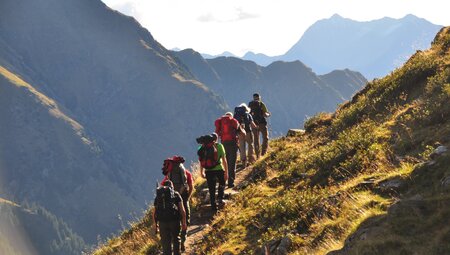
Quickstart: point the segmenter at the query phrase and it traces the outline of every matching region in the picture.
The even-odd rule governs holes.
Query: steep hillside
[[[163,159],[174,154],[184,155],[188,160],[194,158],[195,137],[202,133],[211,131],[213,120],[225,111],[223,101],[193,77],[179,61],[134,20],[108,8],[99,0],[27,0],[21,1],[5,0],[0,2],[0,63],[1,69],[0,150],[0,175],[3,185],[2,196],[21,202],[25,200],[39,204],[65,220],[72,228],[90,243],[95,242],[98,235],[105,236],[117,231],[122,224],[120,218],[126,223],[136,213],[140,215],[148,200],[152,199],[154,182],[161,177],[160,166]]]
[[[442,26],[435,25],[425,20],[412,15],[408,15],[401,19],[386,18],[365,22],[360,22],[344,18],[336,14],[330,18],[318,21],[307,29],[298,42],[283,55],[277,59],[287,61],[300,60],[317,72],[326,73],[336,69],[342,69],[347,68],[361,72],[366,78],[371,79],[378,77],[382,77],[403,63],[417,50],[427,49],[435,35]]]
[[[77,255],[82,253],[87,248],[83,242],[82,238],[73,233],[66,223],[59,219],[43,208],[35,205],[26,207],[18,205],[12,202],[0,198],[0,252],[3,254],[37,254],[60,255]]]
[[[302,126],[307,116],[311,116],[321,111],[334,111],[338,104],[349,98],[367,82],[361,74],[348,70],[338,70],[326,75],[318,76],[309,68],[299,61],[289,62],[275,62],[265,68],[251,61],[246,61],[233,57],[220,57],[206,60],[193,50],[185,50],[174,53],[189,69],[196,78],[211,88],[215,92],[222,96],[231,109],[243,102],[248,103],[251,99],[253,93],[260,92],[263,99],[270,111],[274,113],[270,119],[270,126],[275,135],[285,134],[289,128]]]
[[[430,50],[416,53],[404,66],[385,78],[372,81],[348,103],[344,104],[333,114],[322,113],[308,120],[305,125],[306,133],[274,140],[269,153],[252,166],[252,176],[239,186],[240,193],[214,219],[201,240],[197,240],[198,249],[207,254],[264,254],[268,251],[274,254],[450,254],[450,226],[449,222],[450,206],[450,104],[450,28],[444,28],[437,36]],[[136,242],[124,235],[119,238],[124,243],[133,244],[136,251],[145,246],[145,242]],[[121,254],[120,252],[98,254]],[[102,251],[112,247],[107,245]],[[148,231],[146,227],[140,231]]]
[[[0,146],[1,166],[0,179],[2,183],[2,194],[10,199],[17,198],[37,203],[51,211],[57,212],[59,217],[63,218],[82,235],[95,237],[98,232],[90,227],[95,226],[104,233],[114,232],[117,228],[117,215],[126,215],[132,210],[137,211],[139,208],[134,198],[128,192],[131,188],[125,176],[116,176],[102,158],[100,148],[86,134],[84,127],[63,112],[59,105],[52,99],[39,92],[32,86],[19,77],[0,66],[0,114],[2,121],[0,128]]]
[[[448,153],[438,154],[450,145],[450,107],[448,103],[450,96],[450,28],[445,28],[437,36],[431,50],[417,53],[400,69],[382,79],[370,83],[348,103],[342,106],[333,114],[319,114],[305,124],[307,134],[303,136],[284,138],[272,142],[272,152],[254,166],[253,170],[260,178],[249,180],[249,184],[226,210],[214,220],[209,233],[205,235],[202,246],[208,254],[220,254],[227,250],[237,254],[251,253],[265,246],[276,247],[277,241],[283,239],[291,241],[290,254],[322,254],[341,249],[337,254],[445,254],[450,252],[448,220],[450,197],[449,191],[450,157]],[[445,146],[434,152],[437,146]]]

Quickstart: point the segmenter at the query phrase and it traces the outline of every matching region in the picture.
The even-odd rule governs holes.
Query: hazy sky
[[[216,55],[226,51],[241,56],[248,51],[265,54],[270,56],[283,54],[299,40],[305,30],[317,20],[328,18],[336,13],[344,17],[360,21],[366,21],[385,17],[400,18],[408,14],[413,14],[439,25],[450,25],[450,17],[447,6],[447,0],[310,0],[306,1],[302,0],[102,0],[109,6],[123,13],[134,17],[151,32],[155,39],[168,49],[177,48],[181,49],[192,48],[198,52]]]

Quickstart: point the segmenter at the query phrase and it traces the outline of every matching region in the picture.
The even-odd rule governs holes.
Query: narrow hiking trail
[[[200,207],[198,210],[191,214],[191,224],[188,228],[187,238],[185,243],[186,251],[182,254],[191,255],[200,255],[203,253],[196,249],[197,244],[201,241],[208,228],[210,224],[214,218],[214,214],[210,208],[209,199],[204,199],[209,196],[208,189],[206,188],[201,191],[198,195],[202,198]],[[243,182],[252,172],[253,167],[251,166],[240,170],[237,168],[234,188],[226,188],[224,198],[225,206],[226,208],[226,204],[231,202],[232,197],[239,193],[240,187]]]

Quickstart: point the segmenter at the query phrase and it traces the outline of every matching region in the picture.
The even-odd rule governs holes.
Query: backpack
[[[235,107],[234,118],[238,120],[240,124],[239,131],[245,135],[246,133],[251,131],[251,121],[248,111],[247,113],[247,108],[243,106],[239,107]]]
[[[183,194],[187,189],[187,178],[184,167],[184,166],[181,164],[185,162],[184,158],[180,156],[172,156],[174,157],[167,158],[164,162],[162,170],[163,170],[163,174],[168,176],[168,179],[171,180],[174,186],[174,190],[178,192],[179,194]]]
[[[236,140],[237,133],[237,129],[233,126],[234,123],[233,118],[225,117],[221,117],[216,123],[219,127],[219,135],[222,141],[232,141]]]
[[[220,164],[219,160],[217,147],[216,144],[212,142],[213,143],[204,144],[201,146],[197,153],[201,166],[206,169],[211,169],[215,167]]]
[[[252,101],[249,104],[250,109],[251,107],[251,113],[253,117],[254,122],[257,124],[267,124],[262,107],[262,102],[258,101]]]
[[[166,186],[162,186],[157,188],[156,192],[155,205],[155,217],[156,221],[162,221],[164,222],[178,220],[180,219],[180,214],[175,199],[175,193],[173,188]]]
[[[244,121],[245,114],[246,116],[247,111],[246,107],[242,106],[240,107],[235,107],[234,112],[234,118],[238,120],[240,124],[241,123]]]

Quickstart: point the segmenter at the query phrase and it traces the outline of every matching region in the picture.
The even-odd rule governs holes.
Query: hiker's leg
[[[252,163],[255,161],[254,156],[253,137],[253,136],[251,132],[248,132],[246,135],[245,140],[248,145],[248,160],[251,164]]]
[[[217,172],[217,177],[219,182],[218,193],[218,199],[219,201],[223,201],[224,195],[225,183],[224,172],[223,170],[221,171],[214,171]]]
[[[189,199],[188,195],[189,196],[187,191],[183,193],[182,197],[183,201],[183,205],[185,209],[186,215],[186,221],[187,225],[190,225],[190,206]]]
[[[228,186],[230,187],[234,185],[235,175],[236,169],[237,153],[238,149],[237,142],[233,142],[231,146],[230,160],[229,162],[227,158],[227,163],[230,162],[231,162],[231,168],[229,163],[228,167]]]
[[[161,243],[163,250],[163,255],[172,255],[172,242],[171,231],[169,222],[159,222],[160,235],[161,239]]]
[[[176,255],[180,255],[181,242],[180,241],[180,229],[181,231],[180,221],[178,220],[179,221],[174,221],[170,222],[171,236],[171,238],[173,246],[173,254]]]
[[[183,201],[183,205],[185,209],[186,215],[186,222],[189,227],[190,223],[190,207],[189,203],[188,192],[184,192],[182,196]],[[183,247],[184,245],[184,244],[186,240],[187,235],[187,231],[185,230],[181,230],[181,242]]]
[[[262,135],[262,151],[261,155],[263,155],[267,152],[268,146],[268,140],[269,138],[267,125],[261,125],[260,127],[260,131]]]
[[[237,154],[237,145],[235,141],[224,141],[223,144],[225,149],[227,162],[228,166],[228,177],[229,177],[228,181],[229,185],[233,184],[235,175],[236,162]]]
[[[216,178],[215,171],[206,171],[206,176],[208,188],[210,196],[210,201],[212,209],[216,209],[215,197],[216,187]]]
[[[259,158],[259,151],[260,153],[259,146],[259,124],[257,127],[253,128],[252,132],[253,134],[254,147],[256,158]]]
[[[248,136],[241,133],[239,135],[239,144],[240,158],[241,162],[245,167],[245,163],[247,159],[246,154],[246,136]]]

